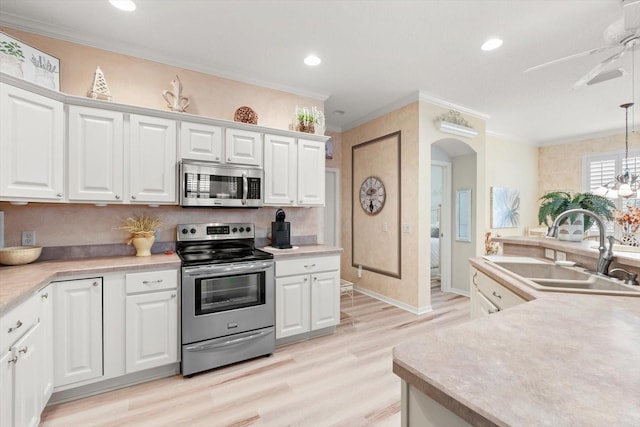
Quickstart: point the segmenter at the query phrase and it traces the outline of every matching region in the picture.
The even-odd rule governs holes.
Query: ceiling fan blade
[[[561,58],[557,59],[529,68],[524,71],[525,72],[535,71],[544,68],[548,66],[567,61],[577,58],[594,54],[608,50],[617,46],[613,45],[611,46],[605,46],[592,49],[571,55]]]
[[[626,0],[623,5],[624,21],[624,27],[626,30],[633,31],[636,29],[640,28],[640,0]]]
[[[573,85],[573,90],[583,86],[590,81],[600,73],[606,66],[619,59],[623,56],[627,49],[627,46],[620,50],[620,51],[606,59],[600,63],[581,78]]]

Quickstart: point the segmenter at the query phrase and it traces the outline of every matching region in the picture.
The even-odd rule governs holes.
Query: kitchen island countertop
[[[518,425],[599,425],[640,426],[640,299],[632,297],[534,292],[529,295],[533,300],[490,316],[430,334],[402,344],[394,349],[393,371],[410,385],[473,425],[495,426]],[[492,277],[491,262],[473,258],[472,265]]]
[[[0,316],[27,299],[34,293],[52,281],[69,278],[120,271],[146,270],[166,268],[179,268],[181,264],[179,257],[173,254],[158,254],[145,257],[126,256],[44,261],[25,265],[0,267]]]

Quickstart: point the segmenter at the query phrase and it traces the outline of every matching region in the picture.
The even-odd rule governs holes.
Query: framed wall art
[[[60,82],[59,78],[60,64],[58,59],[4,33],[0,32],[0,71],[7,74],[11,75],[54,90],[60,91]]]
[[[520,205],[520,200],[519,191],[516,189],[501,187],[491,187],[491,228],[517,228],[520,224],[520,219],[519,215]]]

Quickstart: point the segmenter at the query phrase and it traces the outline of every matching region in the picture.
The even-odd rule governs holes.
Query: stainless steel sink
[[[573,292],[598,293],[623,292],[629,294],[635,294],[640,296],[640,286],[625,285],[620,281],[576,268],[565,267],[550,263],[502,262],[495,262],[496,265],[505,270],[509,271],[534,283],[537,289],[542,291]]]
[[[538,279],[569,280],[588,280],[592,275],[584,271],[564,267],[553,264],[539,263],[521,263],[497,262],[496,264],[503,268],[523,277],[529,278],[533,280]]]

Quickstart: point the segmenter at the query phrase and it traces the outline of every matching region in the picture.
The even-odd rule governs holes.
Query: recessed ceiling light
[[[341,110],[334,110],[332,113],[332,114],[337,115],[344,115],[345,113],[345,111]]]
[[[502,39],[496,38],[491,38],[486,41],[482,44],[481,49],[484,51],[490,51],[499,48],[503,43]]]
[[[121,10],[126,11],[133,11],[137,8],[136,7],[135,3],[131,0],[109,0],[110,3],[115,7]]]
[[[314,55],[309,55],[304,59],[304,63],[309,66],[316,66],[320,64],[321,63],[321,59],[318,56]]]

